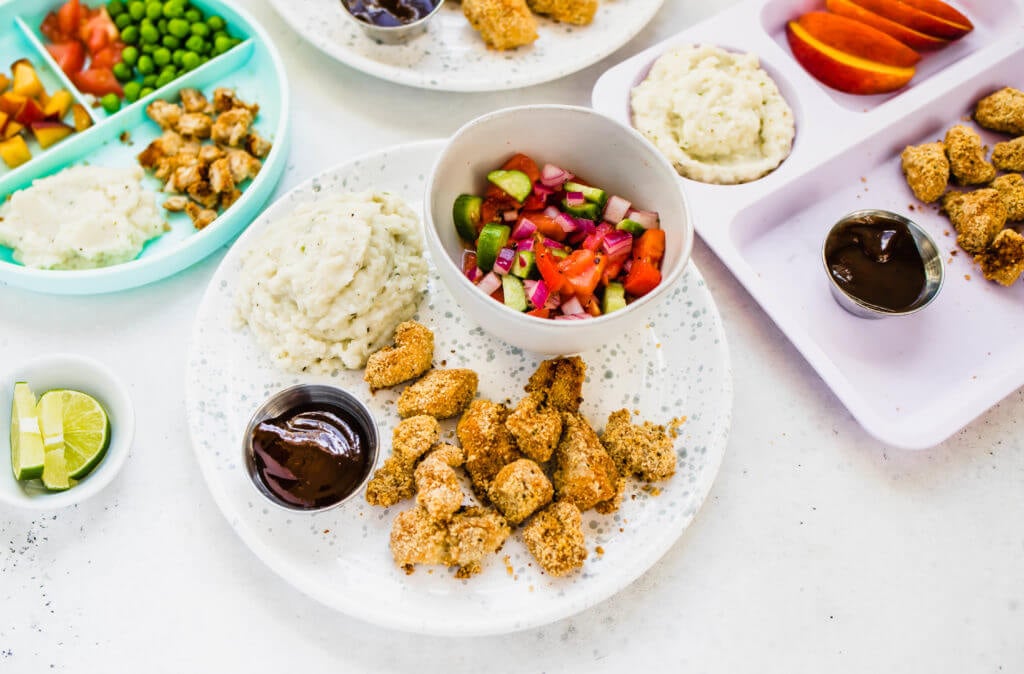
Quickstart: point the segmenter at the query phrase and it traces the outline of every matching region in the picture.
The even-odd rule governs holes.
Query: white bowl
[[[73,354],[55,354],[38,358],[6,372],[0,380],[0,447],[8,447],[8,452],[0,452],[0,502],[23,508],[44,510],[62,508],[82,501],[94,495],[110,483],[122,467],[128,455],[134,433],[134,414],[132,404],[125,387],[111,371],[97,361]],[[59,492],[48,492],[40,486],[38,480],[19,482],[14,477],[10,462],[9,444],[10,430],[10,414],[14,384],[19,381],[26,381],[37,397],[48,390],[59,389],[79,390],[95,398],[106,410],[110,424],[110,438],[108,448],[98,464],[72,488]]]
[[[677,173],[653,145],[632,129],[587,108],[553,105],[533,105],[500,110],[473,120],[456,132],[437,160],[427,183],[425,202],[426,242],[441,278],[468,316],[487,332],[517,347],[542,354],[570,354],[592,349],[644,323],[683,272],[690,257],[693,241],[693,228],[687,204]],[[486,296],[466,278],[461,269],[462,244],[452,221],[452,205],[459,194],[483,194],[487,185],[486,174],[520,151],[542,164],[551,163],[578,174],[595,185],[631,201],[636,207],[658,212],[666,235],[666,251],[662,266],[662,281],[656,289],[619,311],[589,320],[559,321],[530,316],[507,307]]]

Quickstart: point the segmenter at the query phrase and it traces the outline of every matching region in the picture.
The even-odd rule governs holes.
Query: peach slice
[[[21,59],[12,64],[13,80],[12,90],[17,94],[31,98],[39,95],[43,90],[43,86],[34,67],[27,59]]]
[[[25,102],[21,109],[15,116],[15,120],[23,125],[28,126],[38,121],[43,120],[46,116],[42,107],[33,98],[29,98]]]
[[[919,51],[934,51],[949,45],[949,41],[931,36],[911,29],[877,14],[869,11],[849,0],[826,0],[826,6],[829,11],[861,22],[888,34],[908,46]]]
[[[962,25],[950,22],[938,17],[915,8],[899,0],[852,0],[853,3],[867,10],[896,22],[918,32],[944,39],[954,40],[964,36],[969,30]]]
[[[870,61],[898,67],[912,67],[920,61],[921,57],[917,52],[885,33],[855,20],[831,13],[815,11],[803,15],[795,22],[810,35],[821,42],[842,52]]]
[[[71,93],[65,89],[60,89],[53,94],[46,103],[44,109],[44,113],[47,118],[52,118],[58,121],[63,119],[70,107],[73,101]]]
[[[9,168],[15,168],[23,164],[31,159],[31,152],[24,140],[21,136],[14,136],[7,140],[0,142],[0,156]]]
[[[10,90],[0,94],[0,110],[13,117],[17,115],[25,105],[28,99]]]
[[[3,139],[7,140],[19,135],[24,128],[24,126],[12,119],[3,126],[2,135]]]
[[[58,122],[44,120],[34,123],[30,127],[37,141],[42,148],[47,148],[65,138],[74,132],[73,127],[58,121]]]
[[[939,0],[900,0],[905,4],[944,20],[960,27],[966,32],[973,30],[973,24],[965,15],[946,3]]]
[[[80,132],[92,126],[93,122],[91,117],[85,107],[75,102],[72,106],[72,111],[74,126],[75,130]]]
[[[915,74],[914,68],[893,66],[869,60],[843,52],[818,40],[797,22],[792,21],[787,24],[787,35],[790,46],[796,60],[812,75],[828,86],[843,92],[854,94],[878,94],[894,91],[906,85]]]

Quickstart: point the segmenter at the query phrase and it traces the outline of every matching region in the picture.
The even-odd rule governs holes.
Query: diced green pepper
[[[584,185],[571,181],[567,181],[564,185],[565,192],[580,192],[586,201],[595,204],[602,210],[608,198],[606,191],[597,188]]]
[[[576,217],[587,219],[597,222],[599,220],[601,210],[598,204],[587,202],[580,206],[570,206],[567,200],[563,200],[563,207],[567,213]]]
[[[492,269],[498,254],[507,242],[510,234],[510,227],[496,224],[487,224],[482,229],[477,240],[477,266],[486,273]]]
[[[513,170],[496,170],[490,172],[487,176],[488,181],[495,185],[511,196],[519,202],[523,202],[531,193],[533,189],[533,185],[529,177],[524,172]]]
[[[627,218],[616,225],[617,230],[625,231],[631,234],[635,237],[641,236],[646,230],[640,223]]]

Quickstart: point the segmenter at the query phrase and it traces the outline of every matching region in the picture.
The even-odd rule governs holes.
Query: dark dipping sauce
[[[867,215],[845,223],[833,231],[826,242],[825,257],[829,271],[836,283],[848,294],[874,306],[896,312],[906,310],[917,301],[926,284],[925,264],[908,226],[900,221],[879,216]]]
[[[317,509],[337,503],[355,491],[369,471],[370,449],[366,433],[357,419],[343,409],[330,405],[311,403],[290,410],[282,416],[261,421],[252,432],[251,443],[255,468],[261,482],[273,496],[286,504],[305,509]]]
[[[383,27],[396,27],[414,22],[430,14],[438,4],[439,0],[342,0],[349,12],[358,19],[370,24]]]

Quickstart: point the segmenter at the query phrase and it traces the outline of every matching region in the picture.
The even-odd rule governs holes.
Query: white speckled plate
[[[189,354],[186,390],[188,421],[197,458],[213,496],[233,527],[261,560],[303,592],[347,614],[390,628],[423,633],[462,635],[502,633],[542,625],[578,612],[621,590],[649,568],[669,549],[694,517],[708,493],[723,456],[730,425],[732,386],[728,351],[718,311],[700,273],[692,264],[652,322],[583,355],[589,367],[583,412],[599,430],[610,412],[623,406],[640,410],[644,418],[662,423],[685,415],[678,441],[679,471],[653,496],[631,482],[621,509],[613,515],[585,514],[584,524],[590,556],[582,572],[560,580],[543,575],[516,535],[472,580],[458,580],[445,568],[421,568],[410,576],[394,566],[388,545],[391,520],[408,502],[390,509],[373,508],[359,498],[335,510],[313,515],[282,511],[266,502],[247,477],[242,460],[242,434],[251,413],[271,393],[300,381],[328,383],[348,389],[367,402],[376,417],[382,438],[390,438],[397,416],[394,410],[395,391],[370,395],[359,371],[345,371],[329,377],[298,377],[275,370],[246,330],[233,328],[233,291],[241,254],[272,221],[326,192],[375,189],[397,192],[418,210],[428,173],[444,140],[400,146],[350,161],[304,183],[272,205],[233,246],[214,277],[199,309]],[[527,378],[541,359],[490,337],[464,316],[434,273],[416,318],[436,332],[435,363],[476,369],[481,375],[480,396],[498,400],[519,398]],[[381,461],[391,450],[385,441]]]
[[[587,26],[573,26],[538,17],[538,38],[532,45],[509,51],[496,51],[487,47],[465,19],[459,3],[449,0],[430,21],[427,32],[402,45],[382,44],[366,36],[342,6],[340,0],[269,0],[282,18],[303,38],[338,61],[374,76],[409,86],[452,91],[493,91],[524,87],[556,79],[578,71],[609,55],[636,35],[654,16],[665,0],[602,0],[593,22]]]

